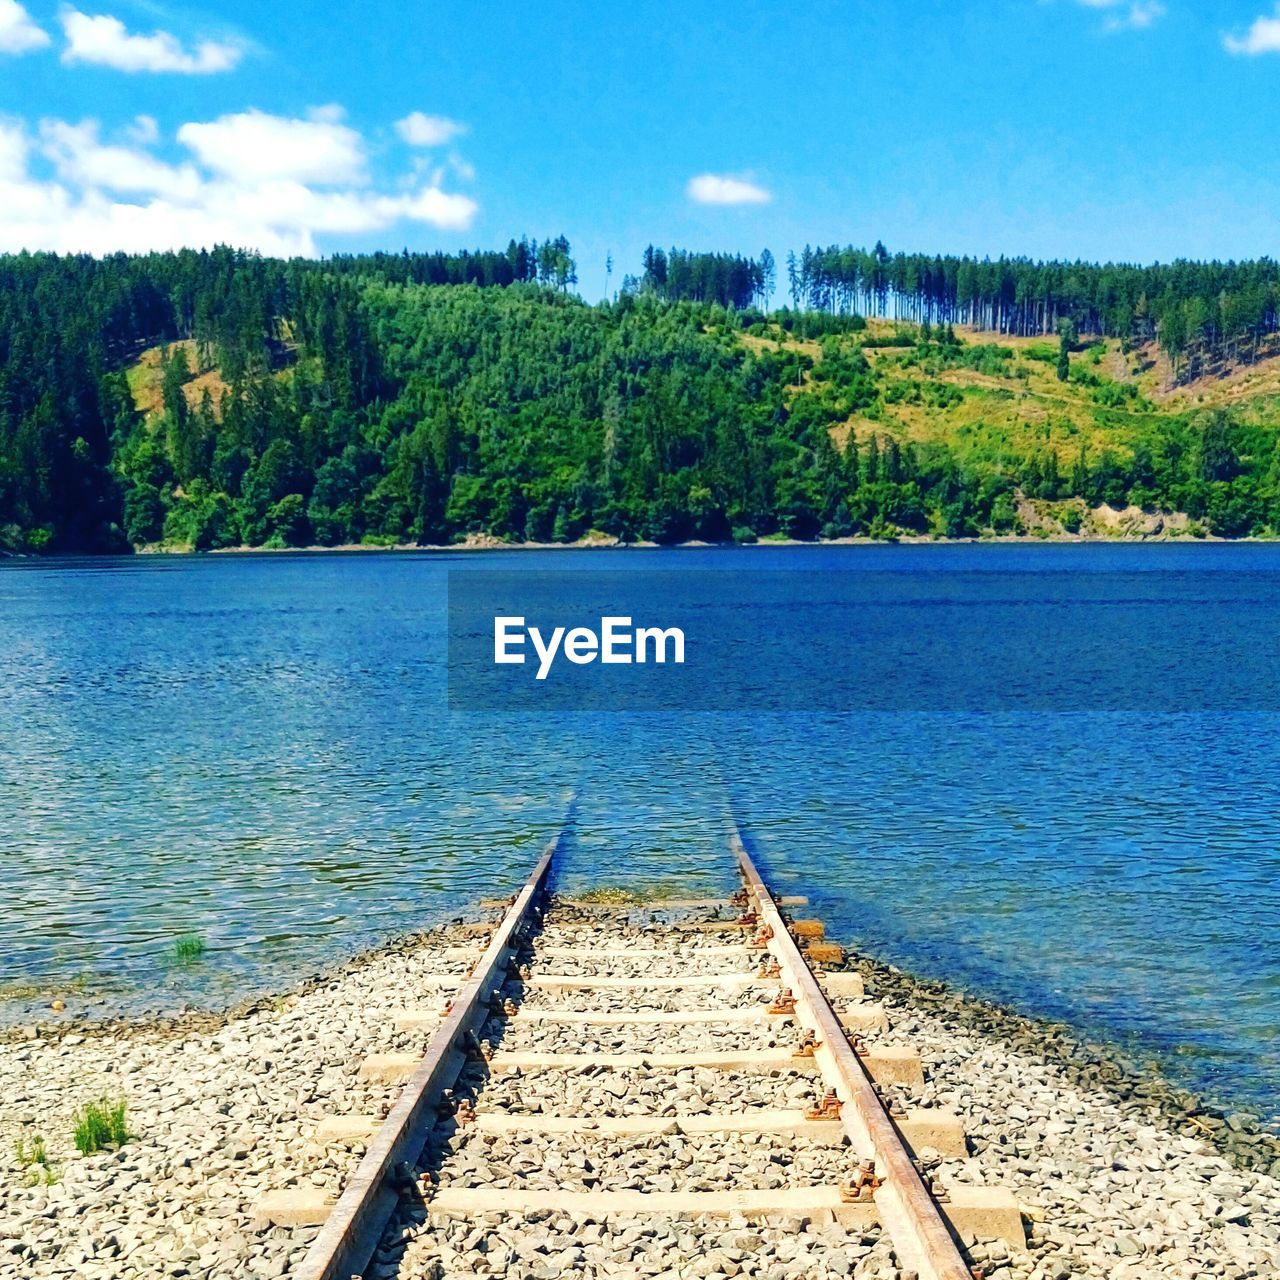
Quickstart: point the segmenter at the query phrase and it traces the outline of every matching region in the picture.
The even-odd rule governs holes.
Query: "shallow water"
[[[983,546],[655,552],[216,557],[0,564],[0,1020],[25,1021],[57,992],[88,1015],[190,1003],[212,1005],[283,984],[365,944],[458,914],[478,898],[509,891],[560,823],[571,791],[580,796],[560,872],[561,884],[666,882],[718,891],[732,886],[722,824],[731,807],[778,886],[808,893],[833,934],[887,959],[1155,1054],[1177,1078],[1270,1115],[1280,1109],[1280,825],[1276,801],[1280,716],[1274,711],[1123,710],[590,715],[451,714],[445,703],[445,580],[448,569],[776,569],[889,574],[944,631],[957,613],[927,609],[945,581],[948,602],[972,596],[969,625],[998,625],[983,575],[994,575],[1053,628],[1088,633],[1102,596],[1160,635],[1169,598],[1181,601],[1203,636],[1223,635],[1252,616],[1264,668],[1274,652],[1280,547],[1166,545],[1142,547]],[[814,575],[795,573],[797,645]],[[173,943],[188,932],[204,940],[204,955],[180,964]],[[881,632],[886,661],[920,629]]]

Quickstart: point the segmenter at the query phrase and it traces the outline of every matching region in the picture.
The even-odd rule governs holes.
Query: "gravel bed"
[[[280,1276],[300,1256],[310,1233],[262,1233],[253,1223],[253,1205],[262,1192],[309,1183],[336,1192],[353,1157],[340,1151],[323,1152],[310,1139],[316,1122],[326,1114],[373,1113],[394,1101],[396,1088],[359,1080],[360,1059],[405,1041],[393,1033],[385,1010],[402,1006],[415,980],[453,970],[460,984],[465,966],[445,959],[444,948],[467,941],[459,930],[443,930],[359,959],[297,992],[225,1019],[208,1017],[104,1026],[34,1028],[0,1042],[0,1278],[71,1277],[105,1280],[166,1276]],[[83,1157],[73,1145],[74,1112],[99,1098],[127,1101],[128,1143]],[[44,1138],[55,1182],[43,1186],[43,1168],[18,1159],[17,1145],[29,1150],[37,1136]]]
[[[1156,1276],[1250,1278],[1280,1275],[1280,1181],[1267,1174],[1236,1168],[1199,1138],[1169,1132],[1154,1107],[1121,1108],[1103,1092],[1065,1084],[1053,1066],[998,1042],[942,1025],[938,1018],[895,1008],[895,1024],[918,1046],[927,1069],[926,1097],[962,1117],[973,1154],[967,1159],[936,1162],[941,1183],[997,1183],[1011,1189],[1033,1221],[1031,1253],[1049,1274],[1141,1280]]]
[[[653,955],[595,956],[589,953],[574,957],[558,954],[544,955],[535,949],[535,964],[541,972],[587,977],[601,976],[670,978],[731,973],[753,974],[759,963],[759,954],[743,950],[742,955],[705,954],[670,951],[657,952]]]
[[[524,1114],[613,1116],[654,1115],[663,1116],[698,1115],[718,1111],[748,1112],[754,1110],[805,1107],[813,1104],[816,1080],[794,1072],[721,1072],[703,1068],[683,1068],[674,1072],[648,1067],[618,1069],[597,1068],[589,1073],[570,1073],[554,1071],[502,1074],[485,1083],[480,1103],[485,1109]]]
[[[422,1230],[420,1216],[411,1213],[392,1227],[366,1280],[445,1280],[478,1274],[510,1277],[514,1280],[545,1280],[650,1277],[674,1280],[684,1277],[714,1280],[718,1277],[759,1276],[769,1280],[827,1280],[852,1276],[860,1280],[891,1280],[899,1276],[887,1239],[874,1227],[853,1234],[800,1217],[749,1223],[745,1219],[684,1217],[664,1221],[642,1218],[575,1219],[563,1214],[445,1223],[430,1232]]]
[[[844,1141],[827,1142],[769,1134],[686,1135],[677,1133],[626,1137],[539,1134],[535,1131],[518,1134],[489,1134],[467,1127],[432,1148],[423,1161],[426,1168],[440,1171],[442,1185],[577,1191],[598,1190],[700,1191],[826,1185],[850,1175],[857,1166]]]
[[[0,1278],[83,1277],[87,1280],[282,1276],[299,1262],[317,1229],[261,1229],[252,1217],[260,1193],[306,1184],[337,1192],[361,1146],[317,1148],[311,1132],[325,1114],[379,1113],[398,1089],[359,1080],[358,1065],[366,1053],[421,1049],[431,1030],[395,1031],[389,1013],[400,1008],[440,1008],[467,967],[455,948],[479,949],[473,934],[459,927],[409,939],[233,1015],[111,1025],[40,1027],[0,1038]],[[1013,1190],[1029,1216],[1030,1249],[1012,1257],[1000,1242],[971,1241],[970,1254],[990,1279],[1256,1280],[1280,1274],[1280,1149],[1248,1116],[1224,1114],[1161,1081],[1141,1076],[1063,1033],[861,960],[869,997],[886,1003],[895,1039],[918,1046],[927,1072],[924,1091],[892,1090],[909,1103],[930,1102],[959,1113],[970,1136],[970,1154],[961,1160],[920,1153],[942,1183],[980,1182]],[[566,1215],[456,1222],[425,1230],[422,1206],[407,1198],[366,1280],[484,1274],[543,1280],[553,1277],[861,1277],[884,1280],[898,1275],[887,1240],[806,1220],[570,1220]],[[522,1140],[463,1128],[441,1163],[440,1175],[548,1186],[619,1186],[668,1178],[678,1187],[731,1174],[743,1186],[781,1175],[789,1185],[828,1180],[849,1151],[754,1135]],[[631,1070],[486,1076],[478,1066],[459,1085],[483,1110],[530,1115],[687,1115],[808,1106],[818,1082],[798,1073]],[[503,1048],[585,1052],[659,1052],[760,1047],[789,1033],[780,1025],[582,1027],[520,1021],[502,1031],[496,1018],[488,1028]],[[638,927],[620,936],[607,913],[589,930],[548,928],[537,944],[635,945],[636,956],[601,958],[612,974],[717,972],[735,967],[734,957],[695,954],[743,935]],[[746,1008],[770,1003],[777,987],[656,992],[519,989],[508,990],[531,1007],[587,1009]],[[99,1097],[127,1099],[130,1139],[124,1146],[81,1158],[71,1143],[73,1112]],[[40,1186],[41,1168],[16,1156],[39,1135],[45,1139],[55,1182]],[[564,973],[565,957],[545,957],[537,969]]]
[[[489,1022],[482,1033],[504,1051],[566,1052],[589,1054],[652,1052],[715,1053],[795,1047],[799,1032],[795,1023],[787,1018],[773,1018],[752,1023],[700,1023],[689,1026],[677,1024],[639,1024],[599,1026],[528,1021],[517,1017]]]
[[[555,907],[545,920],[544,925],[532,941],[535,946],[556,946],[589,947],[595,939],[602,940],[611,950],[633,950],[639,955],[654,952],[669,954],[673,937],[677,938],[681,952],[690,953],[727,946],[745,946],[746,933],[741,929],[686,930],[674,931],[669,926],[644,923],[610,922],[588,919],[581,920],[579,927],[565,927],[569,913]]]
[[[509,992],[530,1008],[547,1009],[571,1009],[583,1011],[617,1013],[641,1010],[677,1010],[695,1005],[701,1009],[731,1009],[770,1004],[777,995],[778,985],[769,984],[757,986],[720,987],[716,986],[687,989],[580,989],[530,986],[526,988],[512,987]]]
[[[543,927],[532,941],[535,946],[586,948],[596,945],[617,949],[634,949],[639,956],[661,953],[669,954],[673,948],[689,954],[727,946],[746,947],[752,936],[750,931],[734,927],[688,928],[620,922],[586,921],[575,927],[566,927],[558,915],[548,917]]]

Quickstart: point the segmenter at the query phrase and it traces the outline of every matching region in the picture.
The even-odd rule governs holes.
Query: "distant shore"
[[[1048,536],[998,535],[986,537],[941,538],[928,535],[907,535],[891,538],[857,536],[835,539],[764,538],[752,543],[689,541],[663,544],[646,540],[627,542],[616,539],[581,539],[571,542],[510,542],[488,537],[475,537],[451,544],[398,543],[385,545],[341,544],[332,546],[268,547],[243,545],[200,552],[181,546],[149,546],[136,549],[136,553],[169,555],[330,554],[397,552],[558,551],[585,550],[617,551],[636,550],[662,550],[675,551],[697,549],[742,550],[776,548],[853,546],[868,547],[938,545],[1129,545],[1213,543],[1218,545],[1280,542],[1280,538],[1255,537],[1235,538],[1162,534],[1149,536]]]
[[[507,541],[488,534],[474,534],[452,543],[348,543],[332,545],[270,546],[239,545],[200,552],[185,544],[148,544],[134,547],[131,552],[113,553],[152,556],[332,555],[358,553],[416,552],[547,551],[596,550],[600,551],[717,549],[724,550],[813,547],[957,546],[978,545],[1118,545],[1271,544],[1280,542],[1280,536],[1220,537],[1211,533],[1193,534],[1177,527],[1156,533],[1066,533],[1060,532],[1016,533],[961,537],[940,537],[927,534],[908,534],[878,538],[862,535],[830,539],[803,539],[769,536],[750,542],[690,540],[676,543],[660,543],[649,540],[625,541],[611,536],[588,536],[569,542]],[[99,553],[68,552],[49,554],[0,550],[0,560],[55,560],[72,556],[80,557]]]

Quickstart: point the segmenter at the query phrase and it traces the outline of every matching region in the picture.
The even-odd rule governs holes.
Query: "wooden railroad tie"
[[[844,952],[842,947],[836,943],[821,941],[812,941],[804,949],[806,957],[811,964],[825,965],[830,964],[840,964],[844,962]]]
[[[789,927],[793,936],[799,939],[810,939],[820,941],[825,937],[825,927],[822,921],[817,919],[804,919],[802,920],[794,920]]]

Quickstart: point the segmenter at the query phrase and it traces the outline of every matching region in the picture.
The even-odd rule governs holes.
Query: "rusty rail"
[[[525,922],[539,913],[552,863],[562,835],[551,840],[503,918],[469,977],[459,990],[422,1058],[378,1132],[294,1275],[294,1280],[347,1280],[364,1269],[397,1202],[396,1180],[402,1165],[415,1163],[436,1120],[436,1110],[444,1090],[453,1084],[465,1063],[464,1037],[480,1028],[488,1014],[487,1000],[502,973]]]
[[[925,1185],[836,1014],[787,927],[770,892],[749,855],[735,825],[729,837],[748,894],[771,953],[781,968],[781,980],[795,998],[797,1016],[803,1025],[813,1031],[813,1055],[821,1071],[839,1102],[839,1118],[861,1160],[874,1160],[874,1171],[865,1180],[884,1228],[889,1232],[902,1269],[915,1271],[922,1280],[972,1280],[972,1274],[953,1239],[945,1219]]]

